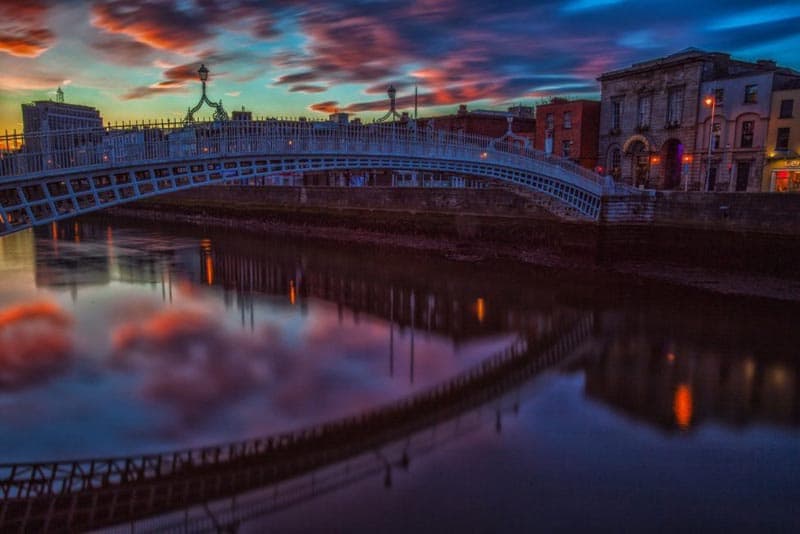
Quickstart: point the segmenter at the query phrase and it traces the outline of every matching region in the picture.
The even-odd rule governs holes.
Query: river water
[[[302,498],[281,500],[275,487],[142,523],[156,529],[191,518],[213,523],[237,511],[242,531],[392,531],[672,530],[676,528],[797,531],[800,527],[800,334],[797,304],[728,297],[598,274],[568,273],[492,261],[460,262],[414,252],[212,230],[95,221],[62,223],[0,238],[0,463],[135,455],[223,443],[305,427],[370,410],[425,391],[479,364],[518,340],[569,339],[548,367],[460,414],[427,423],[415,434],[366,451],[347,464],[330,466],[302,484]],[[322,475],[336,480],[322,491]],[[400,469],[392,455],[406,456]],[[362,465],[364,476],[351,476]]]

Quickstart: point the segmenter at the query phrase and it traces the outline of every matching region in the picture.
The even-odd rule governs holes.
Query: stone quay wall
[[[303,187],[211,186],[142,201],[119,211],[156,214],[163,219],[176,212],[196,219],[232,217],[236,219],[291,225],[312,235],[315,227],[335,228],[345,232],[361,230],[421,238],[445,239],[467,249],[475,247],[484,251],[514,249],[529,255],[549,253],[591,265],[628,261],[637,261],[710,267],[738,271],[758,272],[800,278],[800,195],[753,193],[644,192],[639,195],[605,197],[599,222],[561,219],[546,210],[548,197],[520,193],[508,188],[457,189],[366,187]]]

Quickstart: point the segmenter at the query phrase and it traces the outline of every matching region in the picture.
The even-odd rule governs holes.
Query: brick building
[[[751,63],[732,59],[728,53],[708,52],[691,48],[672,55],[636,64],[624,69],[604,73],[598,79],[601,83],[601,109],[598,163],[617,179],[635,186],[663,189],[702,188],[713,182],[714,188],[730,187],[730,180],[710,176],[703,166],[703,139],[708,133],[697,120],[704,120],[705,111],[701,110],[703,93],[719,84],[703,86],[705,82],[732,80],[738,77],[773,73],[773,80],[777,69],[774,63],[765,61]],[[748,170],[747,189],[753,189],[755,172]],[[740,119],[731,118],[735,124]],[[791,76],[791,71],[783,70]]]
[[[512,118],[511,128],[513,133],[519,136],[528,138],[533,143],[536,128],[533,107],[517,106],[510,108],[507,112],[483,110],[468,111],[467,106],[462,104],[456,114],[423,118],[418,119],[418,126],[424,129],[431,120],[435,129],[451,132],[462,132],[466,134],[473,134],[496,138],[502,137],[508,131],[508,117]]]
[[[598,140],[600,121],[600,101],[576,100],[571,101],[561,98],[553,98],[549,103],[536,106],[536,121],[535,148],[549,153],[568,158],[589,169],[594,169],[598,158]]]

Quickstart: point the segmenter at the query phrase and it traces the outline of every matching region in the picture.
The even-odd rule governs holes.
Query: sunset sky
[[[96,106],[107,121],[182,117],[200,96],[196,71],[202,61],[210,68],[209,97],[222,100],[228,111],[245,107],[258,115],[323,117],[336,109],[353,112],[369,121],[387,109],[385,89],[392,82],[398,90],[398,107],[412,108],[414,84],[418,84],[422,115],[450,111],[463,102],[473,108],[498,108],[518,103],[531,105],[550,95],[598,97],[596,77],[603,72],[690,47],[727,52],[741,59],[771,58],[786,66],[800,70],[800,3],[751,1],[682,1],[594,0],[477,2],[469,0],[340,0],[325,2],[309,0],[149,0],[0,0],[0,129],[21,129],[20,103],[54,97],[57,86],[63,86],[67,102]]]

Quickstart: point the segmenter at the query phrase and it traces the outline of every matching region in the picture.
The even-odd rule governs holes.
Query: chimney
[[[465,104],[460,104],[458,110],[457,115],[462,116],[467,114],[467,105]]]

